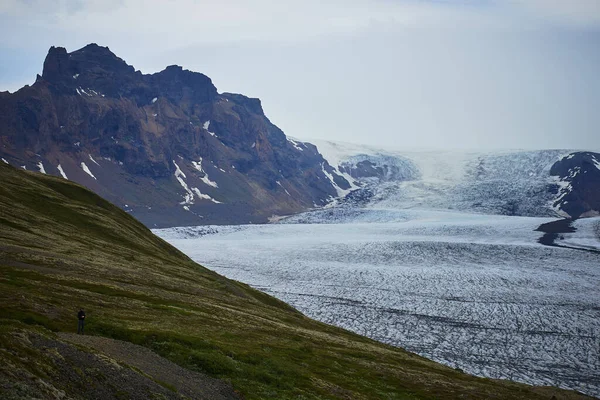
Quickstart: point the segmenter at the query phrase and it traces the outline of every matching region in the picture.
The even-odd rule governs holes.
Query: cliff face
[[[291,140],[265,116],[260,101],[237,94],[219,93],[208,76],[171,66],[156,74],[144,75],[115,55],[107,48],[92,44],[69,54],[64,48],[52,47],[44,63],[43,73],[32,86],[27,86],[15,93],[0,92],[0,157],[10,164],[59,176],[81,183],[123,208],[151,227],[183,225],[264,222],[273,215],[289,214],[325,204],[338,194],[338,189],[349,189],[349,183],[330,166],[312,145]]]
[[[550,170],[550,174],[558,178],[559,186],[557,189],[557,197],[553,205],[572,218],[595,216],[600,215],[600,154],[591,152],[575,152],[563,158],[554,164]]]

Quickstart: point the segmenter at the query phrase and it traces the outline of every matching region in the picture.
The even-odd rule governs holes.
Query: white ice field
[[[227,277],[247,283],[289,303],[310,317],[345,328],[380,341],[405,348],[426,357],[480,376],[509,379],[539,385],[554,385],[600,396],[600,253],[588,250],[600,248],[598,237],[599,218],[584,220],[576,233],[566,235],[563,243],[584,248],[576,249],[543,246],[536,241],[543,233],[533,231],[540,225],[553,219],[483,215],[444,211],[370,209],[361,211],[359,217],[332,223],[219,226],[154,230],[162,237],[200,263]]]

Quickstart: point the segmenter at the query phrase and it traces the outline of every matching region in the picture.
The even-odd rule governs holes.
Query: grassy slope
[[[88,311],[87,333],[112,337],[143,345],[185,367],[228,380],[249,399],[268,398],[384,398],[388,399],[439,398],[549,398],[554,394],[559,398],[579,398],[574,393],[472,377],[406,352],[309,319],[285,304],[245,285],[222,277],[200,266],[156,236],[128,214],[80,186],[59,178],[18,170],[0,162],[0,301],[1,335],[24,329],[41,330],[52,336],[51,331],[74,331],[76,327],[75,313],[80,305]],[[7,355],[6,348],[0,347],[0,363]]]

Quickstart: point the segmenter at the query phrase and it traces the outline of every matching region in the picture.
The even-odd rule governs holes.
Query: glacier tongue
[[[564,150],[468,152],[464,151],[403,151],[377,148],[344,143],[316,141],[318,149],[331,166],[360,183],[363,189],[367,188],[370,193],[369,201],[360,205],[374,208],[397,209],[424,208],[468,211],[489,214],[531,216],[556,216],[561,214],[552,205],[556,198],[557,182],[550,174],[550,169],[555,162],[571,152]]]
[[[244,282],[278,297],[313,318],[342,327],[386,343],[403,347],[426,357],[480,376],[508,379],[539,385],[554,385],[578,390],[591,395],[600,395],[600,350],[597,345],[600,329],[600,269],[600,254],[588,251],[544,246],[537,242],[542,233],[533,231],[541,224],[552,220],[544,218],[496,216],[425,210],[383,210],[361,209],[362,214],[352,216],[354,222],[319,224],[284,224],[174,228],[154,231],[195,260],[223,275]],[[600,240],[590,232],[600,227],[600,218],[590,219],[582,234],[566,237],[564,241],[582,246],[600,245]],[[319,210],[322,220],[329,219],[332,209]]]
[[[383,342],[402,347],[439,362],[480,376],[574,389],[591,395],[600,396],[600,349],[597,344],[600,333],[600,217],[574,221],[576,231],[558,236],[555,247],[541,245],[538,227],[555,219],[557,212],[552,207],[571,181],[550,176],[551,167],[570,152],[561,150],[486,152],[402,152],[338,143],[316,144],[332,169],[322,163],[323,174],[334,183],[334,173],[360,183],[360,188],[354,188],[326,207],[288,217],[275,224],[263,225],[185,227],[154,231],[189,256],[217,272],[270,293],[315,319],[342,327]],[[575,167],[569,170],[568,179],[582,176]]]

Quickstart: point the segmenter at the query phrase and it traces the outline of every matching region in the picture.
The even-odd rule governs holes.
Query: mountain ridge
[[[350,200],[368,197],[382,207],[417,207],[452,208],[483,213],[575,218],[598,215],[600,208],[600,153],[566,150],[469,152],[449,151],[406,151],[323,141],[312,143],[288,137],[266,117],[260,100],[233,93],[219,93],[209,76],[173,65],[153,74],[142,74],[106,48],[93,43],[70,53],[62,47],[51,47],[35,83],[14,93],[0,92],[0,159],[15,166],[63,177],[81,183],[133,215],[151,228],[200,225],[262,223],[317,208],[336,205],[350,194]]]
[[[265,116],[260,100],[233,93],[219,93],[209,77],[172,65],[155,74],[142,74],[105,47],[91,44],[70,53],[60,47],[51,47],[45,61],[43,72],[32,86],[27,86],[12,94],[0,94],[0,157],[13,165],[65,177],[81,183],[130,212],[151,227],[213,223],[231,223],[266,222],[272,215],[293,213],[325,204],[338,193],[336,186],[349,187],[349,183],[335,172],[320,155],[313,145],[296,145]]]

